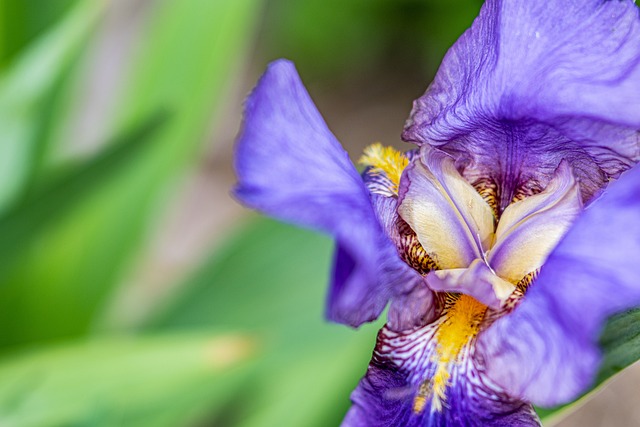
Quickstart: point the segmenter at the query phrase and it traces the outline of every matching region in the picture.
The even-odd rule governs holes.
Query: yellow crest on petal
[[[401,175],[409,162],[408,158],[401,152],[390,146],[384,146],[380,143],[374,143],[365,148],[363,154],[359,160],[360,165],[371,167],[373,173],[384,173],[391,182],[393,186],[393,191],[397,193]]]

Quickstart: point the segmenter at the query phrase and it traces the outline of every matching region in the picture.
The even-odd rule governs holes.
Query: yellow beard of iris
[[[488,307],[467,295],[461,295],[446,313],[436,335],[437,347],[437,369],[431,381],[433,396],[432,406],[436,410],[441,412],[443,403],[446,399],[445,393],[449,380],[451,365],[457,363],[460,355],[464,348],[468,346],[479,331],[480,326]]]
[[[385,147],[379,143],[374,143],[365,149],[362,156],[359,161],[360,165],[371,167],[373,173],[382,173],[391,181],[392,187],[390,190],[397,195],[401,175],[408,164],[408,160],[405,155],[392,147]]]

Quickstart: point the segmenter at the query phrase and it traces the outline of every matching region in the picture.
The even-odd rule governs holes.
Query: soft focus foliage
[[[114,306],[123,283],[130,283],[133,269],[149,245],[159,219],[170,208],[184,174],[197,166],[209,145],[206,136],[220,125],[242,65],[261,69],[267,60],[284,55],[297,62],[303,75],[329,82],[367,80],[398,67],[426,87],[446,49],[469,24],[479,8],[480,1],[340,0],[155,0],[139,1],[145,12],[112,114],[101,117],[100,141],[88,150],[76,149],[87,141],[74,140],[87,94],[83,92],[98,37],[113,4],[105,0],[1,0],[0,9],[0,301],[0,425],[19,426],[205,425],[234,426],[337,426],[349,405],[348,396],[366,368],[378,325],[366,325],[358,333],[322,320],[332,245],[328,238],[270,221],[252,218],[220,244],[188,278],[179,278],[171,297],[152,301],[152,314],[118,328],[106,321],[108,314],[132,308]],[[616,317],[602,340],[607,355],[601,381],[636,360],[640,352],[637,337],[637,312]],[[258,53],[249,61],[252,45]]]

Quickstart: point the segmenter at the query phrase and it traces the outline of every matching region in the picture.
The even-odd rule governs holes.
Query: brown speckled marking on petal
[[[522,200],[526,198],[537,194],[543,191],[543,187],[538,182],[533,180],[529,180],[517,187],[511,203],[515,203]]]
[[[495,217],[498,218],[499,216],[498,207],[499,203],[498,186],[496,182],[492,178],[488,177],[480,177],[471,184],[487,203],[491,208]]]
[[[416,233],[413,230],[405,221],[398,217],[397,223],[399,238],[399,242],[398,247],[400,255],[405,262],[420,273],[424,275],[433,270],[437,270],[439,268],[435,260],[431,258],[427,252],[418,240]]]

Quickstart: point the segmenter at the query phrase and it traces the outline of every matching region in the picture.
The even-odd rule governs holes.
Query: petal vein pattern
[[[640,160],[640,11],[633,1],[574,0],[554,1],[488,0],[473,24],[447,53],[433,82],[422,97],[416,101],[403,136],[404,140],[421,145],[433,145],[453,154],[466,165],[463,175],[471,182],[481,176],[490,176],[498,184],[501,210],[507,207],[522,181],[538,181],[543,188],[562,159],[570,163],[579,179],[583,200],[587,203],[601,187]]]
[[[343,422],[342,427],[373,427],[478,426],[541,426],[539,419],[531,406],[510,397],[484,375],[482,365],[475,361],[472,341],[461,341],[447,348],[439,348],[438,335],[461,333],[456,325],[447,326],[447,322],[457,321],[446,317],[433,324],[409,331],[397,333],[384,328],[380,332],[372,361],[366,376],[352,395],[353,406]],[[447,370],[436,360],[449,350],[452,357],[446,364]],[[444,380],[446,388],[441,387]],[[456,350],[460,351],[454,356]]]

